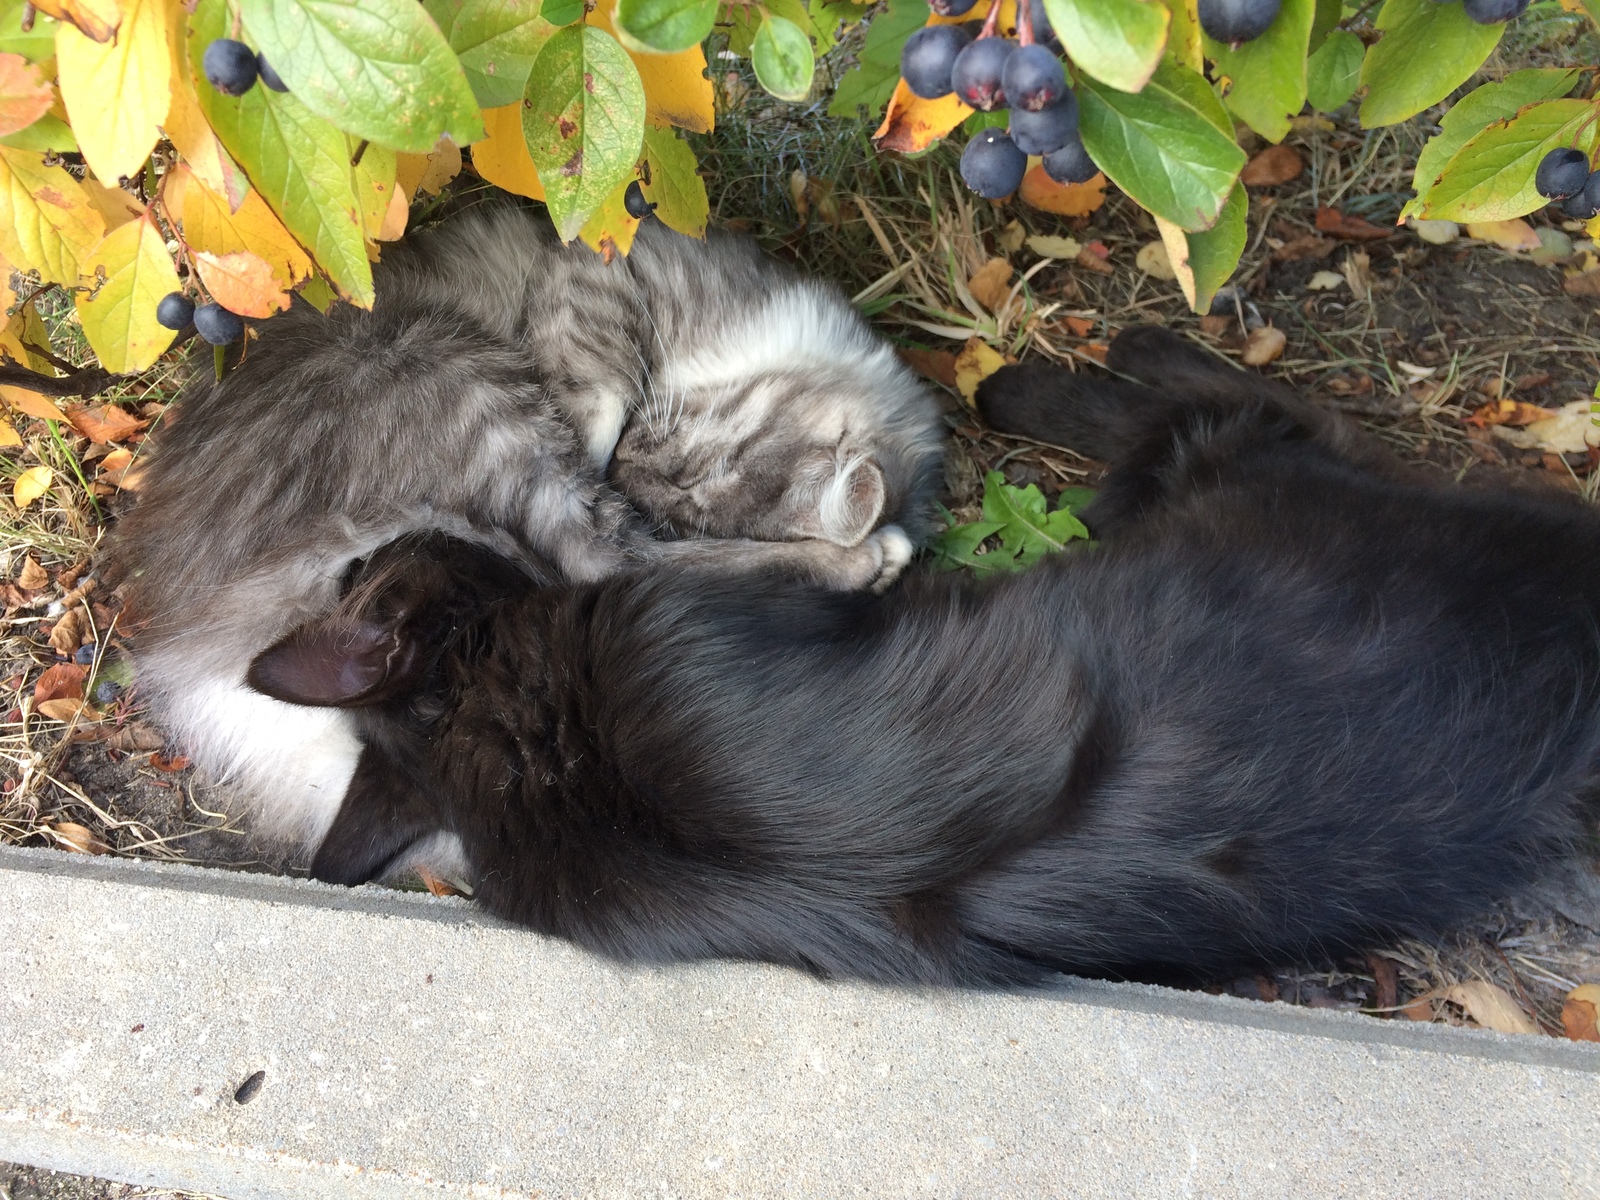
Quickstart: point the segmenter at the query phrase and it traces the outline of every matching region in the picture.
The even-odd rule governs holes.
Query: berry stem
[[[1019,47],[1026,47],[1031,45],[1035,42],[1031,10],[1032,6],[1030,0],[1017,0],[1018,36]]]
[[[992,4],[978,35],[975,41],[995,36],[998,25],[999,17],[1002,4],[1002,0],[993,0]]]

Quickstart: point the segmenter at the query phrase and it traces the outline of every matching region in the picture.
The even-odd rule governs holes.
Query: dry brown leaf
[[[1088,216],[1103,206],[1106,198],[1106,178],[1102,173],[1081,184],[1061,184],[1051,179],[1041,166],[1034,166],[1026,172],[1018,193],[1020,200],[1034,208],[1067,217]]]
[[[1177,275],[1165,244],[1161,241],[1152,241],[1143,246],[1137,253],[1135,263],[1139,270],[1155,278],[1171,281],[1176,279]]]
[[[992,312],[996,312],[1005,302],[1008,296],[1014,271],[1009,261],[1002,257],[991,258],[968,279],[968,288],[975,299]]]
[[[1480,429],[1495,425],[1525,426],[1535,422],[1554,418],[1559,414],[1554,410],[1529,403],[1503,399],[1480,406],[1464,422]]]
[[[1274,250],[1272,257],[1275,261],[1282,262],[1299,261],[1305,259],[1326,259],[1338,248],[1338,242],[1333,239],[1313,234],[1307,234],[1293,239]]]
[[[1072,335],[1079,338],[1088,338],[1094,329],[1095,321],[1091,319],[1074,316],[1066,316],[1065,322]]]
[[[34,700],[36,704],[58,699],[81,700],[83,696],[83,687],[87,673],[86,668],[75,663],[60,663],[47,668],[40,676],[35,685]]]
[[[1251,159],[1242,170],[1239,180],[1247,186],[1270,186],[1289,182],[1299,177],[1305,167],[1301,156],[1291,146],[1280,144],[1269,147]]]
[[[85,643],[88,628],[82,608],[73,608],[63,613],[53,626],[49,638],[49,643],[56,653],[64,657],[71,657]]]
[[[1286,335],[1274,326],[1266,325],[1251,331],[1247,338],[1241,359],[1245,364],[1253,366],[1264,366],[1278,359],[1284,352],[1287,342]]]
[[[150,422],[136,418],[116,405],[108,404],[101,406],[72,408],[68,414],[68,420],[75,429],[96,444],[114,443],[123,440],[147,427]]]
[[[1218,337],[1228,332],[1235,319],[1233,316],[1217,314],[1209,314],[1199,318],[1199,323],[1203,334],[1210,337]]]
[[[1429,993],[1411,1000],[1401,1007],[1400,1013],[1411,1021],[1430,1022],[1436,1018],[1436,1012],[1434,1003],[1437,993]]]
[[[1365,251],[1355,251],[1347,256],[1342,265],[1342,272],[1354,296],[1358,298],[1366,298],[1370,290],[1370,257]]]
[[[1367,959],[1368,965],[1374,976],[1375,986],[1374,1006],[1381,1010],[1392,1010],[1398,1005],[1398,971],[1394,961],[1379,954],[1368,954]]]
[[[1083,353],[1103,366],[1107,362],[1110,348],[1109,343],[1101,342],[1094,342],[1083,347]]]
[[[1469,238],[1486,241],[1509,251],[1529,251],[1539,249],[1541,245],[1538,235],[1528,222],[1520,218],[1507,220],[1467,223],[1466,228]]]
[[[976,389],[982,381],[1005,364],[1005,360],[999,353],[977,336],[969,339],[955,359],[956,387],[969,406],[974,405]]]
[[[166,773],[176,773],[187,769],[190,764],[190,759],[185,756],[177,756],[167,757],[159,752],[151,753],[149,760],[150,765],[157,770]]]
[[[19,586],[29,590],[36,590],[44,588],[49,582],[48,574],[30,554],[25,560],[16,580]]]
[[[124,486],[125,477],[133,462],[132,451],[119,446],[99,460],[99,478],[119,487]]]
[[[1560,454],[1584,452],[1592,444],[1600,444],[1600,431],[1593,423],[1590,400],[1578,400],[1565,405],[1550,417],[1532,422],[1521,430],[1505,425],[1496,425],[1491,428],[1495,436],[1519,448]]]
[[[1114,274],[1115,269],[1108,261],[1109,252],[1102,243],[1092,242],[1081,249],[1075,260],[1077,266],[1095,273],[1108,276]]]
[[[1600,1041],[1600,1025],[1596,1022],[1600,1014],[1600,984],[1582,984],[1568,993],[1561,1014],[1562,1023],[1567,1037],[1575,1041]]]
[[[920,375],[951,388],[956,388],[956,355],[950,351],[907,347],[899,347],[897,351],[898,356]]]
[[[47,15],[70,23],[91,40],[101,43],[109,42],[122,23],[122,13],[116,0],[35,0],[34,7]]]
[[[1470,1019],[1482,1027],[1504,1033],[1538,1034],[1538,1028],[1508,992],[1494,984],[1479,979],[1453,985],[1444,991],[1443,997],[1446,1001],[1459,1005]]]
[[[417,865],[413,869],[429,893],[435,896],[458,896],[464,894],[449,881],[421,865]]]
[[[49,831],[61,848],[74,852],[95,855],[101,855],[109,852],[110,848],[100,837],[87,827],[74,822],[58,821],[49,826]]]
[[[111,732],[103,739],[105,745],[112,749],[130,752],[138,752],[158,750],[162,749],[165,743],[163,735],[147,724],[137,721],[130,721]]]
[[[70,723],[76,720],[83,722],[94,722],[100,719],[101,714],[83,700],[59,699],[45,701],[36,705],[35,710],[40,715],[62,723]]]
[[[1347,216],[1336,209],[1320,205],[1315,216],[1315,226],[1318,231],[1339,239],[1363,241],[1384,239],[1394,235],[1395,229],[1377,226],[1358,216]]]
[[[1565,279],[1563,283],[1563,290],[1570,295],[1582,297],[1600,297],[1600,267],[1580,272]]]
[[[1019,250],[1027,239],[1027,235],[1019,220],[1013,219],[996,234],[995,240],[998,247],[1006,253],[1014,253]]]

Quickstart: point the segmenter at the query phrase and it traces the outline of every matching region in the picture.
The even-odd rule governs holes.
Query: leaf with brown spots
[[[888,105],[883,121],[873,136],[874,143],[879,149],[911,154],[923,150],[947,135],[974,111],[952,93],[939,99],[929,100],[915,96],[902,78],[897,85]]]

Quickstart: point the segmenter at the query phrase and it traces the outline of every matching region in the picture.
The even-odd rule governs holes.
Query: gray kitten
[[[134,509],[119,522],[108,564],[138,623],[138,683],[153,716],[208,773],[232,782],[255,803],[258,832],[316,845],[335,814],[361,750],[347,713],[274,701],[244,686],[249,661],[291,629],[334,608],[348,566],[401,535],[437,529],[526,561],[549,563],[571,581],[600,579],[632,564],[690,560],[724,571],[769,570],[843,589],[883,589],[900,573],[924,527],[941,450],[937,404],[839,293],[764,259],[750,241],[715,234],[701,244],[646,221],[629,257],[607,264],[583,247],[562,248],[536,213],[505,208],[478,211],[386,251],[371,313],[340,305],[325,317],[302,305],[260,327],[261,337],[220,385],[198,377],[155,438]]]

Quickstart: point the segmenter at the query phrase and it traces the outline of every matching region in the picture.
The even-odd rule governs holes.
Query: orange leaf
[[[1597,1025],[1597,1017],[1600,1013],[1600,984],[1583,984],[1569,992],[1564,1004],[1561,1016],[1563,1027],[1567,1037],[1575,1041],[1600,1041],[1600,1029]]]
[[[125,224],[146,215],[146,207],[138,198],[120,188],[106,187],[91,175],[86,175],[81,182],[91,203],[104,217],[107,233]]]
[[[1009,261],[1002,257],[995,257],[988,260],[968,281],[968,289],[981,304],[992,312],[997,312],[1009,295],[1014,271]]]
[[[487,135],[484,140],[474,143],[471,148],[473,166],[481,177],[504,190],[539,200],[545,200],[544,190],[524,139],[521,115],[523,106],[519,103],[481,111]]]
[[[99,478],[120,487],[124,477],[133,461],[132,452],[125,448],[120,447],[107,454],[99,460]]]
[[[110,846],[88,827],[74,822],[58,821],[47,827],[61,848],[74,852],[95,855],[101,855],[110,852]],[[66,717],[57,717],[52,713],[46,713],[56,719],[66,720]]]
[[[0,391],[11,407],[26,414],[40,419],[55,420],[67,423],[69,418],[52,401],[40,394],[26,389],[13,387],[3,387]]]
[[[1336,238],[1351,240],[1377,240],[1393,236],[1397,230],[1377,226],[1360,217],[1346,216],[1336,209],[1321,205],[1316,211],[1315,226],[1318,231]]]
[[[122,16],[117,0],[35,0],[34,7],[48,16],[70,23],[91,40],[102,43],[109,42],[121,24]]]
[[[702,46],[697,45],[673,54],[638,53],[624,47],[639,73],[646,97],[646,120],[658,127],[673,126],[695,133],[709,133],[714,125],[714,98],[712,86],[706,75],[707,65]],[[602,0],[585,16],[585,23],[615,36],[611,15],[616,6],[616,0]]]
[[[920,375],[953,389],[957,386],[956,355],[949,351],[909,347],[899,347],[896,351],[898,356]]]
[[[12,53],[0,53],[0,137],[25,129],[47,112],[53,103],[53,95],[38,66],[29,63],[20,55]]]
[[[1096,325],[1094,320],[1079,317],[1067,316],[1065,322],[1072,335],[1079,338],[1088,338]]]
[[[1481,428],[1496,425],[1526,426],[1535,422],[1554,418],[1559,415],[1557,411],[1528,403],[1504,399],[1483,405],[1467,418],[1465,423]]]
[[[925,149],[949,133],[974,111],[953,94],[934,100],[918,98],[901,79],[897,84],[881,125],[874,135],[874,141],[879,149],[911,153]]]
[[[1240,176],[1240,181],[1249,186],[1269,186],[1289,182],[1299,177],[1304,168],[1303,160],[1297,151],[1291,146],[1280,144],[1268,148],[1248,161]]]
[[[1280,358],[1286,348],[1287,338],[1282,331],[1271,325],[1266,325],[1249,332],[1241,358],[1243,362],[1252,366],[1264,366]]]
[[[1041,210],[1068,217],[1085,216],[1097,211],[1104,203],[1107,181],[1102,173],[1081,184],[1060,184],[1051,179],[1040,165],[1034,165],[1025,175],[1019,191],[1019,198],[1031,206]]]
[[[412,199],[419,193],[429,195],[435,195],[460,172],[462,164],[461,152],[454,142],[443,136],[432,151],[425,155],[397,152],[397,184]]]
[[[213,300],[229,310],[242,316],[264,318],[289,307],[290,298],[280,285],[270,264],[249,250],[220,255],[201,251],[194,254],[193,259],[201,279]]]
[[[106,444],[120,441],[145,428],[150,422],[136,419],[122,408],[110,404],[102,406],[73,408],[69,411],[68,418],[73,427],[96,444]]]
[[[246,250],[271,264],[276,281],[286,289],[311,275],[311,260],[256,191],[249,191],[237,205],[230,207],[229,201],[187,166],[180,164],[167,175],[161,192],[168,217],[179,224],[190,249],[223,256]]]
[[[150,765],[159,771],[167,773],[181,772],[191,764],[189,758],[182,756],[167,757],[159,752],[151,753],[149,761]]]
[[[87,674],[87,667],[74,663],[60,663],[46,669],[37,680],[34,691],[34,705],[53,700],[80,700],[83,696],[83,687]]]

